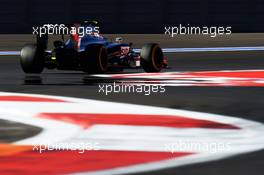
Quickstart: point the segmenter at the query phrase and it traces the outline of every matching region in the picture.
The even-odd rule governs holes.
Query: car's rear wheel
[[[141,59],[141,64],[143,68],[146,72],[157,72],[161,71],[162,67],[163,59],[163,54],[162,50],[159,45],[155,43],[150,43],[152,44],[146,44],[146,45],[142,47],[140,55]]]
[[[108,62],[107,49],[102,45],[90,45],[89,47],[88,45],[85,51],[82,63],[83,69],[85,72],[90,73],[103,73],[107,72],[108,68]]]
[[[44,65],[45,53],[43,49],[39,49],[36,44],[27,44],[22,48],[21,53],[20,63],[22,68],[25,73],[40,73],[43,71],[44,67]]]

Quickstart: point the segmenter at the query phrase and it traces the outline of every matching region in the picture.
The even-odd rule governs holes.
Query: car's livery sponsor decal
[[[211,71],[189,72],[173,72],[151,73],[142,73],[120,74],[115,74],[93,75],[96,77],[111,78],[116,80],[116,82],[120,82],[134,84],[157,84],[167,86],[257,86],[264,87],[264,70],[227,70],[225,71]]]
[[[228,157],[259,150],[264,149],[264,124],[239,118],[213,114],[139,105],[135,105],[65,97],[8,93],[0,93],[0,119],[27,124],[42,128],[39,134],[11,143],[0,143],[0,174],[105,174],[121,174],[142,172],[186,165],[221,159]],[[61,149],[58,145],[68,145],[67,149]]]

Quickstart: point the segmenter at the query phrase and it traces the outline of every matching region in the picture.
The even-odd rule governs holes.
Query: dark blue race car
[[[48,35],[45,35],[41,37],[37,37],[37,44],[28,44],[23,47],[21,51],[21,58],[20,60],[22,68],[25,73],[41,73],[44,68],[52,69],[56,68],[59,70],[80,70],[89,73],[105,73],[114,70],[123,70],[123,68],[138,68],[142,67],[146,72],[159,72],[162,68],[167,67],[167,60],[164,59],[162,50],[159,45],[155,43],[147,44],[141,48],[140,53],[135,52],[132,48],[132,43],[122,43],[122,38],[116,38],[116,42],[112,42],[96,33],[90,32],[92,33],[80,37],[78,33],[69,36],[71,37],[65,43],[63,34],[62,36],[62,41],[54,41],[54,49],[51,51],[47,51]],[[78,26],[91,26],[91,23],[85,23]]]

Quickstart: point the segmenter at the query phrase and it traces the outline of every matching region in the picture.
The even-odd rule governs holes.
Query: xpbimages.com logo
[[[165,87],[164,85],[160,85],[142,84],[137,84],[121,83],[115,83],[115,82],[112,84],[99,84],[98,87],[98,92],[103,94],[108,95],[114,93],[134,93],[143,94],[147,96],[148,96],[154,93],[165,93],[166,91]]]
[[[64,24],[45,24],[42,26],[36,27],[32,27],[33,31],[33,35],[39,35],[41,38],[41,36],[46,34],[51,35],[73,35],[78,34],[80,38],[86,35],[95,34],[99,35],[100,31],[98,26],[78,26],[73,26],[69,27]]]
[[[179,35],[207,35],[213,38],[218,36],[219,35],[231,35],[232,33],[232,27],[228,26],[227,27],[219,26],[211,26],[209,27],[205,26],[199,27],[201,26],[190,26],[189,24],[185,25],[180,24],[177,26],[166,26],[164,27],[165,31],[164,35],[170,35],[168,36],[173,37]]]
[[[43,153],[51,151],[75,151],[80,154],[82,154],[86,151],[96,150],[94,151],[100,150],[101,147],[99,143],[95,142],[83,142],[81,143],[55,143],[51,145],[49,144],[38,144],[34,145],[33,149],[32,150],[37,152],[39,153]]]

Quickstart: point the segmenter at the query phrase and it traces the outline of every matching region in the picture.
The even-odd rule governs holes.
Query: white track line
[[[223,52],[229,51],[227,52],[238,51],[264,51],[264,46],[256,46],[252,47],[213,47],[195,48],[163,48],[163,52],[166,53],[173,53],[190,52]],[[0,56],[15,55],[20,55],[20,51],[0,51]],[[141,49],[132,49],[136,52],[140,52]]]

